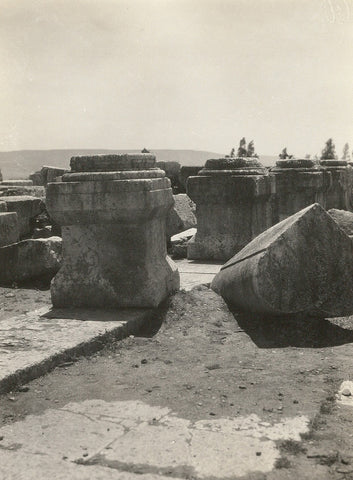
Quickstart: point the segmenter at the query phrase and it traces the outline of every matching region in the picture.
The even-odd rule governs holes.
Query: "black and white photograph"
[[[353,480],[353,0],[0,0],[0,425],[0,480]]]

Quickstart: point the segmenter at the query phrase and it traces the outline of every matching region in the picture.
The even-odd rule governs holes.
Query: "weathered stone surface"
[[[271,169],[272,189],[272,223],[274,224],[285,219],[304,208],[315,203],[319,203],[325,207],[324,184],[324,176],[323,172],[313,160],[307,159],[288,159],[276,161],[276,167]]]
[[[56,178],[60,177],[65,174],[69,170],[61,168],[50,166],[43,166],[40,171],[35,172],[28,177],[33,181],[33,185],[45,186],[49,183],[54,182]]]
[[[0,187],[5,186],[33,186],[33,184],[32,180],[27,180],[23,179],[25,180],[5,180],[1,182]]]
[[[314,204],[284,220],[260,235],[224,265],[211,284],[212,289],[221,294],[224,299],[242,310],[278,315],[311,312],[327,317],[343,316],[353,314],[353,256],[351,240],[339,227],[330,215],[318,204]]]
[[[118,340],[132,334],[136,334],[142,326],[151,321],[155,314],[154,309],[124,309],[117,311],[77,310],[73,309],[51,310],[46,307],[19,316],[7,318],[1,321],[0,337],[1,350],[0,363],[0,394],[16,389],[17,384],[25,383],[46,373],[59,364],[75,355],[80,355],[94,352],[101,349],[103,345],[110,341]],[[0,478],[2,478],[0,464]]]
[[[347,166],[347,162],[340,160],[321,160],[320,163],[321,169],[323,173],[324,183],[324,201],[322,204],[326,210],[333,209],[331,208],[350,210],[352,209],[352,181],[351,168]]]
[[[188,178],[187,189],[189,197],[196,203],[197,233],[188,246],[188,259],[227,260],[240,250],[257,235],[268,228],[272,223],[271,205],[270,201],[271,187],[267,171],[256,158],[224,158],[207,160],[205,167],[199,172],[198,176]]]
[[[6,212],[7,210],[7,206],[5,201],[0,201],[0,212]]]
[[[16,212],[2,212],[0,215],[0,247],[14,243],[18,241],[19,237],[18,220]]]
[[[166,175],[170,180],[172,189],[174,194],[183,193],[185,192],[185,190],[180,183],[179,175],[181,166],[180,163],[173,161],[160,161],[156,163],[157,167],[164,171]]]
[[[12,212],[17,212],[18,220],[20,237],[22,237],[29,234],[31,230],[31,220],[39,214],[45,209],[44,204],[41,199],[29,196],[11,196],[7,197],[0,197],[0,201],[5,201],[7,205],[7,211]]]
[[[186,188],[187,180],[190,176],[194,176],[198,175],[199,171],[203,169],[203,166],[182,166],[179,173],[179,181],[181,185],[185,192],[186,192]]]
[[[196,227],[195,205],[193,201],[185,194],[173,195],[174,199],[174,205],[169,211],[167,217],[167,239],[178,233],[187,230],[187,229]]]
[[[173,478],[180,480],[186,477],[220,480],[227,478],[240,478],[265,479],[265,473],[272,472],[280,455],[277,443],[284,440],[300,441],[300,434],[308,432],[309,418],[304,415],[284,418],[276,422],[265,422],[258,415],[254,414],[232,418],[202,418],[195,420],[177,415],[169,406],[150,405],[139,400],[115,401],[108,402],[100,399],[92,399],[79,402],[71,402],[60,408],[47,409],[42,415],[29,415],[24,419],[0,427],[2,446],[0,453],[0,475],[7,480],[122,480],[166,480]]]
[[[45,188],[41,186],[0,186],[0,197],[19,196],[30,196],[42,199],[46,198],[45,197]]]
[[[343,210],[334,209],[330,209],[328,212],[333,218],[340,227],[347,235],[352,236],[353,236],[353,213]]]
[[[63,175],[63,182],[49,184],[47,188],[47,209],[52,219],[62,227],[64,263],[52,283],[51,290],[53,305],[60,307],[70,306],[107,308],[126,307],[155,307],[170,293],[179,288],[179,276],[175,265],[166,255],[166,215],[173,203],[169,179],[165,178],[165,173],[155,169],[155,156],[147,154],[137,155],[107,155],[88,157],[72,157],[71,164],[75,180],[77,180],[76,172],[81,172],[79,181],[70,181],[71,174]],[[119,175],[117,169],[128,173],[129,178],[113,179],[112,173]],[[143,178],[139,174],[139,170],[145,170]],[[101,172],[95,178],[92,172]],[[156,171],[161,173],[156,178]]]
[[[189,241],[196,233],[196,228],[191,228],[186,230],[171,237],[170,243],[170,247],[168,251],[170,252],[172,258],[175,259],[187,258],[187,246]]]
[[[156,160],[154,155],[150,154],[114,154],[110,155],[77,156],[71,158],[70,164],[72,172],[112,172],[130,170],[143,170],[156,167]]]
[[[50,280],[60,268],[62,257],[61,253],[62,247],[60,237],[51,237],[47,239],[32,239],[26,240],[6,246],[0,248],[0,285],[10,285],[14,282],[23,282],[33,279],[42,278],[46,280]]]

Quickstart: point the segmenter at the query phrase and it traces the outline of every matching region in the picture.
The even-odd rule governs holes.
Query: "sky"
[[[225,153],[238,144],[241,137],[254,141],[259,156],[277,154],[286,146],[289,152],[297,156],[320,153],[327,139],[332,136],[339,156],[346,141],[353,149],[353,0],[0,0],[0,98],[2,109],[0,120],[0,150],[75,148],[133,149],[145,147],[153,149],[191,149]]]

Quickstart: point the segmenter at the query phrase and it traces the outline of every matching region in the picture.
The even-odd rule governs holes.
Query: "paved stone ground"
[[[164,480],[174,478],[187,480],[244,479],[253,480],[322,479],[347,480],[353,478],[352,403],[342,392],[351,386],[353,347],[353,323],[351,318],[327,320],[306,318],[266,320],[255,316],[247,317],[231,312],[220,297],[206,287],[197,287],[177,294],[160,319],[161,328],[154,337],[150,331],[143,338],[131,337],[110,344],[103,351],[92,356],[76,358],[64,363],[50,373],[29,383],[27,387],[0,396],[0,477],[13,480],[80,479]],[[189,271],[190,262],[182,261],[189,282],[204,283],[205,275],[212,275],[209,265],[200,268],[200,275]],[[26,303],[22,300],[29,292],[18,289],[5,305],[15,311],[26,310]],[[45,293],[33,291],[33,296],[45,300]],[[48,336],[48,345],[52,343],[54,335]],[[27,299],[30,305],[37,300]],[[334,394],[339,391],[338,403]]]
[[[207,284],[211,283],[215,275],[217,274],[224,262],[205,262],[183,259],[181,260],[174,260],[177,264],[180,274],[181,279],[181,283],[180,288],[187,291],[200,284]]]
[[[7,391],[16,385],[37,377],[73,355],[79,355],[83,353],[91,353],[113,338],[123,338],[138,331],[144,323],[149,322],[154,315],[152,310],[146,309],[123,309],[118,312],[102,312],[98,310],[51,310],[48,306],[43,308],[24,312],[18,316],[3,317],[0,324],[0,392]],[[186,260],[177,261],[180,272],[182,289],[189,290],[196,285],[210,282],[219,269],[221,264],[217,263],[209,263],[205,264]]]

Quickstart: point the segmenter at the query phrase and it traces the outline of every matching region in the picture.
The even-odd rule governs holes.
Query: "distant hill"
[[[87,149],[64,149],[60,150],[25,150],[5,152],[0,152],[0,168],[4,179],[25,179],[32,173],[38,170],[44,165],[55,166],[69,169],[70,157],[77,155],[109,154],[120,153],[136,153],[141,150],[121,150]],[[157,149],[150,151],[156,155],[157,161],[178,161],[181,165],[192,166],[202,166],[208,158],[219,158],[224,155],[212,152],[191,150],[169,150]],[[277,157],[271,156],[264,156],[259,159],[266,166],[274,165]]]

